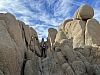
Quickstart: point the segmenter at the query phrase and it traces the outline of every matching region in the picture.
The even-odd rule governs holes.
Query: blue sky
[[[94,18],[96,18],[100,23],[100,0],[0,0],[0,11],[1,13],[5,13],[8,12],[13,14],[18,20],[22,20],[26,24],[32,27],[37,31],[39,39],[43,38],[42,37],[46,38],[48,34],[48,28],[53,28],[58,29],[58,27],[64,20],[72,18],[73,20],[73,15],[77,8],[79,8],[81,5],[86,4],[90,5],[94,10],[95,12]]]

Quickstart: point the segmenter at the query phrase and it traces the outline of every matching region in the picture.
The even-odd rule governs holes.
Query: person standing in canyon
[[[46,57],[46,51],[45,53],[46,49],[46,41],[45,43],[44,38],[42,38],[41,45],[40,44],[41,50],[41,57]]]
[[[45,52],[46,44],[45,41],[42,45],[42,48],[41,51],[42,49],[41,56],[44,57],[46,56]]]

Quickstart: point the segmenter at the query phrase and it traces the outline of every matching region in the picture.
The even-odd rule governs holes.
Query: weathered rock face
[[[99,23],[96,19],[92,19],[94,13],[93,9],[89,6],[87,5],[83,5],[75,12],[74,16],[74,20],[70,19],[66,20],[59,26],[58,31],[57,30],[53,28],[49,28],[48,31],[48,38],[46,42],[46,45],[47,46],[46,51],[46,57],[42,57],[41,54],[40,46],[42,42],[43,44],[44,40],[43,39],[41,43],[39,43],[38,38],[37,32],[31,27],[30,27],[23,22],[16,19],[12,14],[8,13],[4,14],[0,14],[0,75],[100,75],[100,37],[100,27]]]
[[[31,40],[30,35],[30,28],[27,24],[26,26],[25,23],[21,21],[18,20],[20,28],[21,28],[21,30],[23,42],[26,42],[26,46],[30,44],[30,38]]]
[[[91,45],[95,44],[100,45],[100,37],[99,39],[100,35],[100,34],[97,33],[100,33],[100,26],[99,22],[95,19],[90,19],[88,20],[87,20],[85,34],[85,45]]]
[[[57,36],[56,34],[55,42],[59,42],[58,43],[63,39],[66,39],[66,36],[64,32],[62,31],[58,31]]]
[[[0,42],[1,40],[0,45],[0,73],[3,75],[3,74],[6,75],[18,75],[22,74],[22,75],[24,74],[23,70],[24,72],[24,65],[25,67],[24,60],[27,60],[26,54],[29,49],[34,50],[34,48],[31,48],[31,42],[35,42],[34,43],[36,45],[33,46],[38,46],[38,43],[37,45],[38,41],[38,37],[36,31],[28,26],[26,26],[23,22],[16,20],[14,16],[11,14],[9,13],[3,14],[4,13],[0,14]],[[34,36],[35,36],[35,38],[31,38]],[[32,40],[35,40],[36,38],[36,41],[34,41]],[[36,42],[37,42],[37,43],[35,43]]]
[[[66,21],[62,22],[58,29],[58,31],[62,31],[65,30],[65,26],[67,22],[74,20],[72,19],[67,19],[69,20],[64,20]]]
[[[53,28],[49,28],[48,31],[48,38],[50,43],[50,47],[52,47],[54,42],[55,42],[56,34],[57,34],[57,30]]]
[[[26,73],[23,75],[33,75],[32,62],[33,61],[28,60],[26,63],[24,72]]]
[[[86,22],[82,20],[74,20],[70,22],[68,22],[65,26],[65,32],[68,33],[67,36],[69,39],[72,38],[73,38],[73,48],[81,47],[84,46],[84,41],[85,43],[84,39],[85,41],[84,33],[85,35],[84,31],[85,33],[85,24]]]
[[[16,74],[14,75],[19,75],[21,73],[17,70],[19,70],[18,60],[16,54],[16,48],[17,48],[15,43],[14,42],[14,41],[10,36],[6,28],[6,26],[4,20],[2,20],[2,23],[4,24],[0,24],[0,36],[1,34],[0,38],[0,42],[1,40],[0,45],[0,68],[3,73],[4,71],[4,74],[9,75],[13,75],[15,72]],[[19,51],[17,54],[19,55]],[[15,67],[14,69],[12,68]],[[13,59],[13,63],[12,61]],[[20,60],[20,57],[19,58]]]

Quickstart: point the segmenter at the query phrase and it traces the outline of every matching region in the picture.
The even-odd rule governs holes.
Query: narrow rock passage
[[[52,51],[50,47],[49,45],[50,45],[48,41],[46,41],[46,50],[45,49],[46,53],[45,51],[46,55],[45,53],[46,57],[43,55],[43,57],[37,55],[37,52],[36,54],[37,51],[33,52],[35,51],[31,52],[32,53],[32,57],[34,53],[34,57],[30,59],[32,60],[34,58],[34,61],[33,62],[36,68],[38,73],[36,74],[39,75],[63,75],[61,74],[66,75],[64,74],[63,73],[59,64],[58,63],[56,53],[53,49]],[[43,39],[42,40],[39,45],[39,49],[41,53],[41,45],[44,41],[45,42]],[[28,55],[30,55],[29,53]]]
[[[41,57],[42,61],[41,63],[42,69],[42,75],[61,75],[62,73],[60,72],[62,72],[59,66],[59,65],[55,59],[56,58],[53,53],[54,52],[50,52],[46,54],[49,55],[47,57],[42,59]]]

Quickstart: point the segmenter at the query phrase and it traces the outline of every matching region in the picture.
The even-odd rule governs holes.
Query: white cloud
[[[66,4],[68,5],[65,4],[71,2],[67,0],[58,0],[54,6],[54,9],[56,9],[51,11],[54,12],[55,15],[52,14],[53,15],[50,15],[50,13],[47,11],[51,9],[46,9],[45,10],[46,6],[44,6],[44,2],[45,4],[44,0],[40,0],[42,1],[38,0],[39,1],[34,0],[22,0],[24,1],[16,0],[1,0],[0,5],[0,11],[3,12],[9,12],[15,15],[17,18],[17,19],[21,20],[27,24],[29,25],[33,25],[34,29],[36,30],[38,34],[42,34],[38,36],[41,38],[43,36],[47,36],[48,34],[48,28],[52,26],[46,26],[51,24],[53,26],[59,26],[59,25],[63,19],[58,17],[59,18],[53,17],[50,16],[61,15],[65,15],[64,14],[66,15],[71,9],[70,4]],[[31,23],[30,20],[35,20],[39,21],[37,20],[44,22],[44,24],[40,24],[39,26],[39,24]],[[46,0],[46,1],[48,5],[48,7],[49,7],[54,4],[55,1],[53,0]],[[21,14],[21,16],[17,17],[17,13],[18,14]],[[68,9],[65,8],[68,7]]]
[[[94,13],[94,18],[98,20],[100,23],[100,1],[96,1],[93,5]]]
[[[99,14],[100,10],[100,9],[96,9],[98,8],[94,9],[94,18],[97,19],[100,23],[100,12]]]
[[[65,15],[63,14],[67,15],[67,13],[68,13],[72,10],[71,5],[70,1],[71,2],[73,1],[71,0],[59,0],[54,8],[54,15],[56,16]]]
[[[38,25],[30,26],[33,27],[35,29],[38,35],[40,41],[43,37],[44,38],[46,42],[46,38],[48,35],[48,28],[45,27],[47,26],[36,24]]]
[[[80,6],[84,4],[85,4],[85,3],[74,0],[69,3],[73,4],[77,6]]]
[[[16,12],[16,13],[25,14],[25,12],[27,9],[28,8],[24,7],[23,3],[19,2],[21,1],[15,0],[2,0],[0,3],[0,10],[2,13],[2,10],[6,10],[4,11],[9,12],[13,14]]]
[[[46,0],[46,1],[50,7],[53,3],[54,5],[55,0]]]

